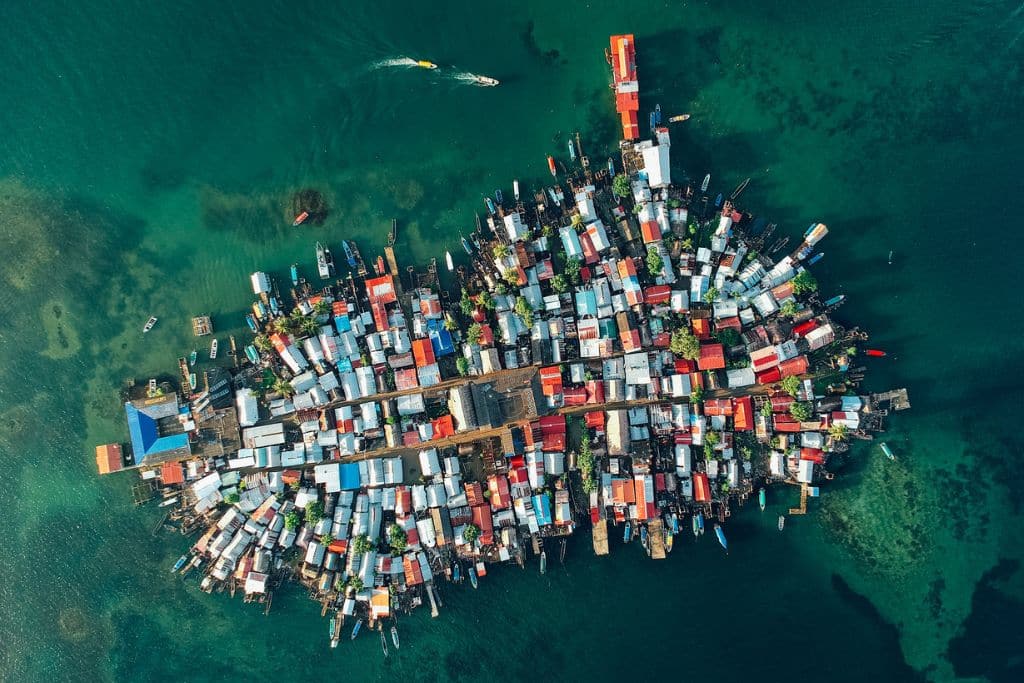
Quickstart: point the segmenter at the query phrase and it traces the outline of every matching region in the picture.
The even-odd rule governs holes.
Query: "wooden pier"
[[[788,515],[805,515],[807,511],[808,485],[805,483],[800,483],[800,503],[798,507],[788,509]]]
[[[608,524],[607,519],[600,519],[593,527],[592,534],[593,546],[595,554],[599,556],[609,554],[608,534]]]
[[[193,334],[196,336],[205,336],[211,334],[213,330],[211,319],[209,315],[203,315],[201,316],[196,316],[192,318],[192,324]]]

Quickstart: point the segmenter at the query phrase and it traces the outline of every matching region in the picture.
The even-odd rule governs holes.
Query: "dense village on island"
[[[426,603],[437,615],[442,582],[479,584],[495,562],[545,569],[564,558],[566,537],[586,530],[598,555],[637,546],[656,560],[672,551],[680,533],[714,535],[727,553],[730,510],[753,498],[764,508],[768,484],[787,484],[798,490],[799,502],[788,514],[801,514],[853,439],[872,439],[889,411],[910,407],[904,390],[871,395],[858,392],[865,357],[885,355],[835,312],[844,299],[824,296],[809,269],[828,228],[815,221],[796,245],[774,234],[774,226],[737,206],[744,185],[728,196],[709,194],[708,184],[671,183],[670,127],[680,116],[661,121],[660,107],[650,114],[650,135],[641,134],[634,36],[612,36],[607,52],[623,134],[619,158],[593,164],[577,139],[569,142],[568,168],[548,157],[554,184],[529,193],[486,197],[486,215],[462,241],[467,256],[443,285],[436,260],[422,271],[396,264],[394,222],[385,254],[368,268],[353,241],[343,241],[346,274],[336,273],[329,245],[317,245],[317,275],[305,279],[293,265],[290,283],[258,271],[249,277],[256,300],[246,320],[253,334],[240,350],[232,336],[228,364],[210,363],[218,347],[178,359],[179,376],[130,386],[124,391],[129,443],[96,447],[100,473],[137,468],[136,502],[158,499],[165,513],[159,527],[174,526],[195,540],[173,571],[198,576],[203,591],[230,591],[270,609],[274,592],[285,582],[299,581],[330,618],[330,645],[374,627],[399,647],[393,616]],[[201,316],[192,321],[195,335],[213,338],[211,320]]]

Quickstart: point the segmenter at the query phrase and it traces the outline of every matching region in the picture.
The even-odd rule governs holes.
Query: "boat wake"
[[[500,84],[497,80],[484,76],[467,72],[456,72],[450,76],[455,80],[465,84],[483,87],[494,86]]]
[[[417,67],[418,65],[416,60],[406,57],[401,57],[397,58],[390,58],[377,61],[371,64],[371,69],[377,70],[377,69],[401,67]]]

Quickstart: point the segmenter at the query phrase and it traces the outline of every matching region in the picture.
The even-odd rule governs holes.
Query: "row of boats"
[[[332,617],[330,621],[329,632],[331,639],[331,647],[336,648],[340,638],[340,617]],[[397,626],[393,624],[389,630],[392,642],[396,650],[401,648]],[[361,631],[364,622],[363,618],[356,621],[350,635],[350,640],[355,640]],[[382,649],[385,658],[389,656],[389,652],[387,640],[383,628],[379,631]]]

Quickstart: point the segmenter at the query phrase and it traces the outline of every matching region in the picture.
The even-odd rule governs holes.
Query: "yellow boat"
[[[432,62],[424,60],[417,60],[417,66],[427,69],[434,69],[438,68],[437,65]]]

